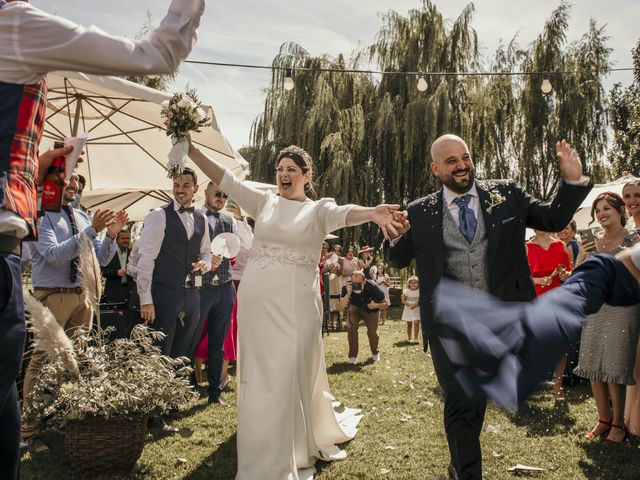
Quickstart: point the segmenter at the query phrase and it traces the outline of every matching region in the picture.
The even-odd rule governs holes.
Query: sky
[[[381,25],[380,13],[392,9],[402,14],[421,5],[421,0],[325,0],[319,1],[236,0],[220,2],[207,1],[205,13],[198,32],[198,43],[190,55],[189,60],[270,65],[283,42],[293,41],[299,44],[313,56],[327,54],[334,57],[342,53],[348,58],[356,49],[372,44]],[[188,84],[196,88],[200,99],[213,107],[222,132],[236,149],[248,144],[251,125],[263,108],[266,88],[271,78],[271,71],[183,64],[172,90],[181,90]],[[472,25],[476,29],[482,54],[489,58],[501,40],[508,41],[516,35],[520,46],[527,46],[542,30],[545,21],[560,2],[547,0],[476,0]],[[158,24],[165,14],[170,2],[166,0],[30,0],[37,7],[86,26],[94,25],[112,34],[135,37],[150,11],[154,23]],[[640,0],[582,0],[573,2],[567,42],[577,41],[588,30],[590,18],[595,19],[598,26],[605,26],[614,67],[632,67],[631,50],[639,39]],[[453,21],[469,2],[461,0],[433,0],[444,17]],[[627,85],[632,81],[632,72],[614,72],[605,80],[607,89],[617,82]]]

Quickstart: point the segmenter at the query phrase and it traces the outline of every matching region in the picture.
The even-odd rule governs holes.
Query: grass
[[[357,437],[345,446],[349,455],[345,461],[319,464],[318,480],[359,479],[431,479],[444,478],[449,458],[442,422],[443,405],[430,357],[420,346],[406,343],[405,322],[391,320],[379,329],[381,360],[377,365],[365,361],[369,353],[364,326],[360,332],[360,363],[353,365],[346,364],[347,342],[346,333],[333,333],[325,337],[326,361],[333,395],[349,406],[362,408],[364,415]],[[482,435],[484,478],[489,479],[507,479],[514,476],[506,470],[518,463],[547,469],[525,478],[552,479],[640,479],[640,442],[632,441],[626,444],[610,446],[584,440],[584,435],[596,423],[596,409],[587,384],[581,384],[567,390],[567,403],[555,406],[549,387],[532,397],[518,414],[508,414],[492,405],[488,408]],[[172,423],[177,426],[191,428],[194,432],[190,438],[149,436],[142,456],[131,474],[96,478],[159,479],[233,479],[236,467],[235,430],[236,420],[234,386],[224,396],[232,407],[208,406],[205,399]],[[45,439],[51,448],[50,452],[23,456],[22,479],[77,479],[63,462],[62,436],[49,434]],[[390,318],[399,318],[400,311],[392,309]]]

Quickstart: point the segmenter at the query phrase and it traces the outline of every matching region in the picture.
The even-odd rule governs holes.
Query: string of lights
[[[564,75],[573,75],[591,73],[606,73],[628,71],[633,71],[632,67],[618,68],[594,69],[551,71],[520,71],[488,72],[484,71],[444,72],[400,71],[386,71],[366,69],[341,68],[329,67],[299,67],[264,65],[218,62],[194,60],[188,60],[184,63],[221,67],[285,71],[283,82],[283,88],[288,91],[293,90],[295,83],[293,79],[295,72],[318,72],[333,73],[408,76],[417,78],[416,88],[422,92],[428,89],[427,78],[431,76],[438,77],[470,77],[493,76],[537,76],[542,77],[541,90],[544,94],[552,93],[553,87],[550,79],[555,76]]]

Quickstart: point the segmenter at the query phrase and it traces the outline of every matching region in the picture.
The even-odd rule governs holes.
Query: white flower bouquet
[[[194,89],[189,89],[182,93],[174,93],[170,100],[165,100],[161,105],[161,113],[166,129],[166,133],[171,139],[173,146],[168,156],[169,160],[167,164],[168,176],[172,178],[181,172],[185,166],[188,150],[188,134],[191,132],[200,132],[202,127],[211,126],[211,121],[198,98]]]

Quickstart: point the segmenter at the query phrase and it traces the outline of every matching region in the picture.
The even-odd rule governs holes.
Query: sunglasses
[[[214,194],[216,198],[220,198],[227,199],[228,197],[229,196],[225,193],[218,191],[219,192],[215,192],[215,194]]]

